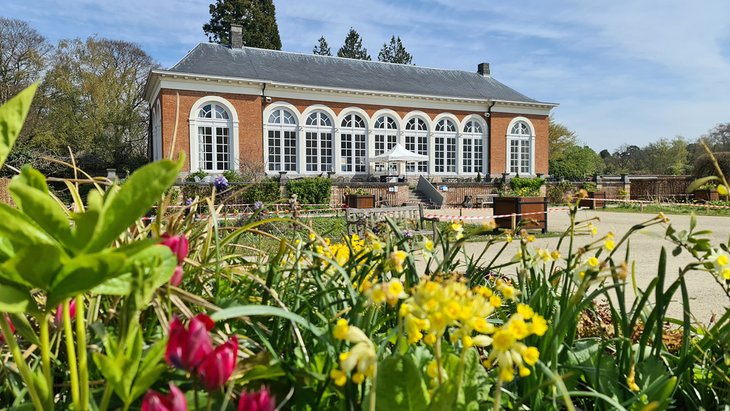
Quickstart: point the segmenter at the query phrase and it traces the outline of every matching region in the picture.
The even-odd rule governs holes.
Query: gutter
[[[492,107],[497,103],[493,100],[489,100],[489,105],[487,106],[487,110],[485,114],[487,125],[487,140],[489,149],[487,151],[487,163],[489,167],[488,174],[491,180],[492,157],[491,152],[492,144],[491,137],[492,133],[491,114]]]

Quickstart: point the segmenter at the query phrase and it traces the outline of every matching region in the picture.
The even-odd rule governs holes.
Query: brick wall
[[[679,199],[687,197],[686,192],[687,187],[694,179],[689,176],[657,176],[650,178],[630,178],[631,188],[631,199],[654,200]]]
[[[448,187],[448,191],[441,191],[445,198],[444,207],[456,207],[461,206],[464,200],[465,196],[472,196],[472,202],[476,200],[476,196],[495,193],[499,185],[492,183],[480,183],[474,182],[472,183],[452,183],[444,184]],[[442,184],[435,184],[438,189]]]
[[[506,141],[509,124],[515,117],[520,116],[529,119],[535,129],[535,165],[534,167],[535,173],[548,174],[548,135],[549,121],[547,116],[527,115],[522,115],[507,113],[492,113],[489,119],[490,134],[491,134],[489,151],[490,153],[490,172],[493,176],[498,175],[505,171],[507,150]]]

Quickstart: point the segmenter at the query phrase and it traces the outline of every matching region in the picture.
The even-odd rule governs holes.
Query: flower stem
[[[70,314],[69,300],[66,300],[63,304],[63,314],[65,337],[67,351],[70,380],[72,400],[75,409],[81,409],[79,399],[79,387],[78,372],[76,360],[76,354],[74,344],[73,333]]]
[[[43,372],[49,392],[49,398],[53,398],[53,384],[50,354],[49,325],[49,317],[48,313],[43,313],[39,321],[40,333],[40,344]],[[51,401],[51,407],[54,402]]]
[[[370,402],[369,411],[375,411],[376,407],[376,392],[377,370],[377,365],[375,365],[374,368],[372,379],[371,389],[370,394]]]
[[[36,388],[33,382],[33,376],[24,358],[6,318],[4,313],[0,313],[0,327],[5,340],[12,354],[21,376],[25,383],[33,404],[38,411],[42,411],[44,408],[41,400],[37,393]]]
[[[84,313],[84,300],[83,295],[78,295],[76,298],[76,332],[78,356],[79,376],[79,384],[80,394],[79,399],[81,407],[80,411],[87,411],[89,402],[89,384],[87,352],[86,329],[86,323]]]
[[[495,411],[499,411],[501,408],[501,399],[502,379],[498,377],[495,390],[494,399],[493,410]]]

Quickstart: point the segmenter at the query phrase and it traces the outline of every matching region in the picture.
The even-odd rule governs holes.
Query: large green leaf
[[[61,266],[62,252],[59,248],[51,245],[40,244],[34,247],[27,247],[20,250],[11,258],[0,265],[0,277],[8,281],[19,285],[38,288],[44,290],[50,289],[54,276]]]
[[[74,258],[64,265],[64,266],[56,276],[49,292],[47,306],[51,307],[56,305],[65,299],[90,290],[117,274],[123,266],[126,258],[123,254],[112,252],[103,252],[89,255],[82,255]]]
[[[175,182],[184,162],[182,155],[178,162],[163,160],[144,166],[131,175],[116,193],[109,193],[92,239],[85,249],[88,251],[99,251],[113,241],[130,226],[143,216],[170,186]]]
[[[0,312],[15,313],[20,313],[27,312],[32,306],[34,302],[28,291],[16,286],[0,284]]]
[[[30,218],[18,210],[5,204],[0,204],[0,236],[4,237],[8,240],[15,246],[19,246],[45,244],[51,245],[56,243],[54,239],[37,226]]]
[[[103,204],[102,194],[96,189],[92,189],[89,193],[87,199],[87,204],[85,212],[81,213],[73,213],[71,218],[75,221],[74,228],[74,241],[77,248],[82,249],[86,246],[93,236],[102,212]]]
[[[422,411],[428,407],[428,395],[426,386],[421,373],[410,355],[385,358],[378,366],[376,389],[376,404],[375,409],[379,411],[404,410]]]
[[[687,187],[686,192],[691,194],[702,186],[706,184],[711,181],[720,180],[718,177],[714,176],[710,176],[706,177],[695,180]]]
[[[71,230],[68,215],[61,209],[59,204],[49,196],[44,176],[30,166],[24,166],[20,175],[13,178],[9,187],[10,192],[18,207],[49,234],[67,247],[71,247]]]
[[[119,272],[119,274],[105,281],[94,288],[93,292],[97,294],[110,295],[129,295],[135,287],[138,288],[142,287],[153,291],[163,285],[167,283],[173,274],[177,263],[177,259],[168,247],[161,245],[153,245],[153,243],[146,243],[147,248],[127,258],[124,266]],[[141,285],[133,276],[135,268],[145,270]],[[117,252],[120,253],[122,249],[118,249]]]
[[[0,107],[0,167],[2,167],[17,139],[29,110],[38,85],[37,83],[30,86]]]

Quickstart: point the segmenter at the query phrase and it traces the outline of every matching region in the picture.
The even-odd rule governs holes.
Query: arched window
[[[231,120],[228,111],[221,105],[214,103],[208,103],[201,106],[198,111],[195,123],[197,127],[198,149],[198,165],[201,170],[209,172],[220,172],[233,169],[233,165],[231,159],[232,145],[231,132]]]
[[[363,173],[367,171],[366,154],[367,149],[366,140],[366,127],[364,119],[356,114],[348,114],[343,119],[341,123],[340,133],[341,147],[341,171],[348,173],[352,172],[359,173]]]
[[[456,128],[454,122],[449,119],[441,119],[436,125],[434,138],[435,146],[434,150],[435,168],[435,173],[456,173],[456,155],[457,147]]]
[[[311,114],[306,120],[305,135],[305,142],[306,172],[321,172],[334,171],[333,166],[333,126],[330,117],[324,112],[317,111]]]
[[[530,126],[527,122],[519,120],[515,122],[511,127],[507,136],[508,144],[508,172],[516,174],[532,174],[532,166],[531,162],[532,154],[532,131]]]
[[[405,148],[410,151],[417,153],[417,154],[428,155],[428,128],[425,121],[420,118],[414,117],[407,122],[405,129]],[[421,161],[423,162],[409,163],[406,166],[406,172],[415,172],[424,173],[428,172],[428,161]]]
[[[475,120],[470,120],[465,124],[462,136],[462,165],[464,173],[479,173],[484,172],[483,150],[484,134],[483,128],[479,122]]]
[[[377,119],[374,125],[374,130],[375,156],[385,153],[394,147],[397,142],[398,129],[396,121],[391,116],[383,115]],[[375,171],[385,171],[385,164],[381,163],[375,163]],[[397,169],[395,164],[391,164],[391,167],[389,171],[395,172]]]
[[[297,171],[297,121],[293,114],[287,110],[279,108],[272,111],[268,119],[267,125],[268,133],[268,171]]]

